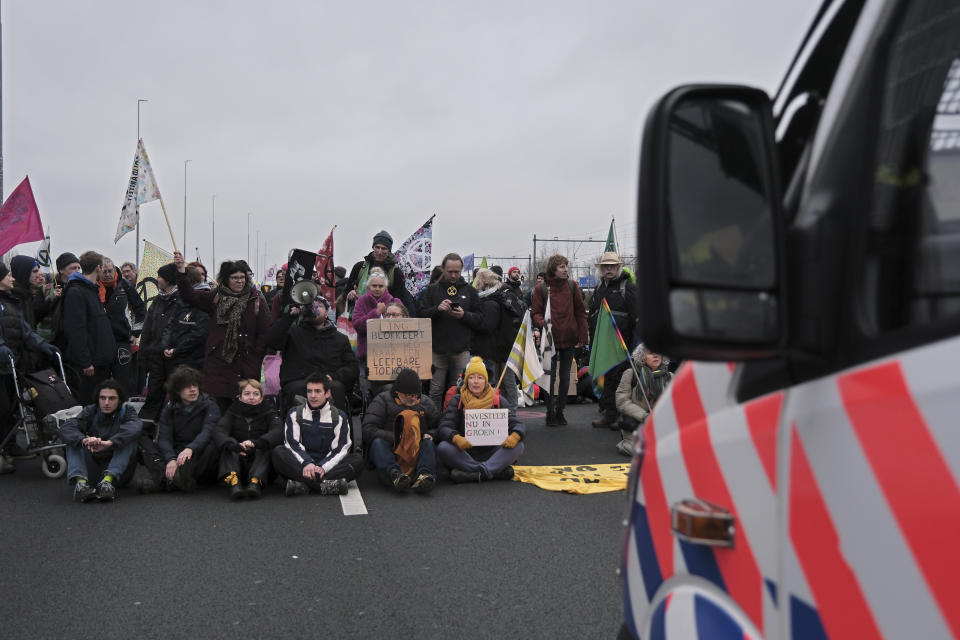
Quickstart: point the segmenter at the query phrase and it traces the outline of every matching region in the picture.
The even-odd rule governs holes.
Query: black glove
[[[236,453],[242,452],[243,448],[239,442],[233,441],[235,442],[230,443],[226,445],[229,451]]]
[[[46,356],[52,360],[56,360],[57,356],[61,354],[60,350],[54,345],[50,343],[44,343],[42,346],[42,351]]]
[[[254,440],[255,447],[259,450],[265,451],[270,449],[271,447],[270,443],[265,438],[261,437]]]

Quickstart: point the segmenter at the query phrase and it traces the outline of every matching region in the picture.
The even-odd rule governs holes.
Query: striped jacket
[[[321,466],[326,473],[338,465],[349,452],[352,444],[349,424],[329,400],[320,409],[311,409],[308,404],[290,410],[287,415],[284,428],[284,445],[291,451],[302,467],[312,463]]]

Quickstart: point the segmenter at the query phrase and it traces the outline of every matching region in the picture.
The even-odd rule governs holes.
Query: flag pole
[[[502,371],[494,391],[499,390],[500,386],[505,375],[506,368],[507,368],[505,364]]]
[[[162,209],[163,214],[173,246],[174,252],[178,251],[177,246],[169,219],[166,211],[164,202],[161,196],[159,199]]]

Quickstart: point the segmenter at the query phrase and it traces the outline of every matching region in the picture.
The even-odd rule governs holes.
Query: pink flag
[[[318,251],[315,266],[317,281],[321,294],[333,305],[336,295],[335,285],[336,281],[334,261],[333,255],[334,251],[334,246],[333,233],[336,228],[336,225],[331,231],[324,243],[322,248]]]
[[[17,245],[28,242],[43,240],[44,235],[38,209],[35,201],[28,177],[24,178],[0,207],[0,254],[4,254]]]

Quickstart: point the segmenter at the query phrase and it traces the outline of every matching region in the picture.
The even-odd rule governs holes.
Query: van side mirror
[[[783,226],[771,103],[765,92],[745,87],[692,85],[672,90],[653,107],[647,120],[642,144],[638,204],[639,327],[641,337],[657,350],[676,357],[715,360],[734,360],[770,357],[785,345],[785,320]]]

